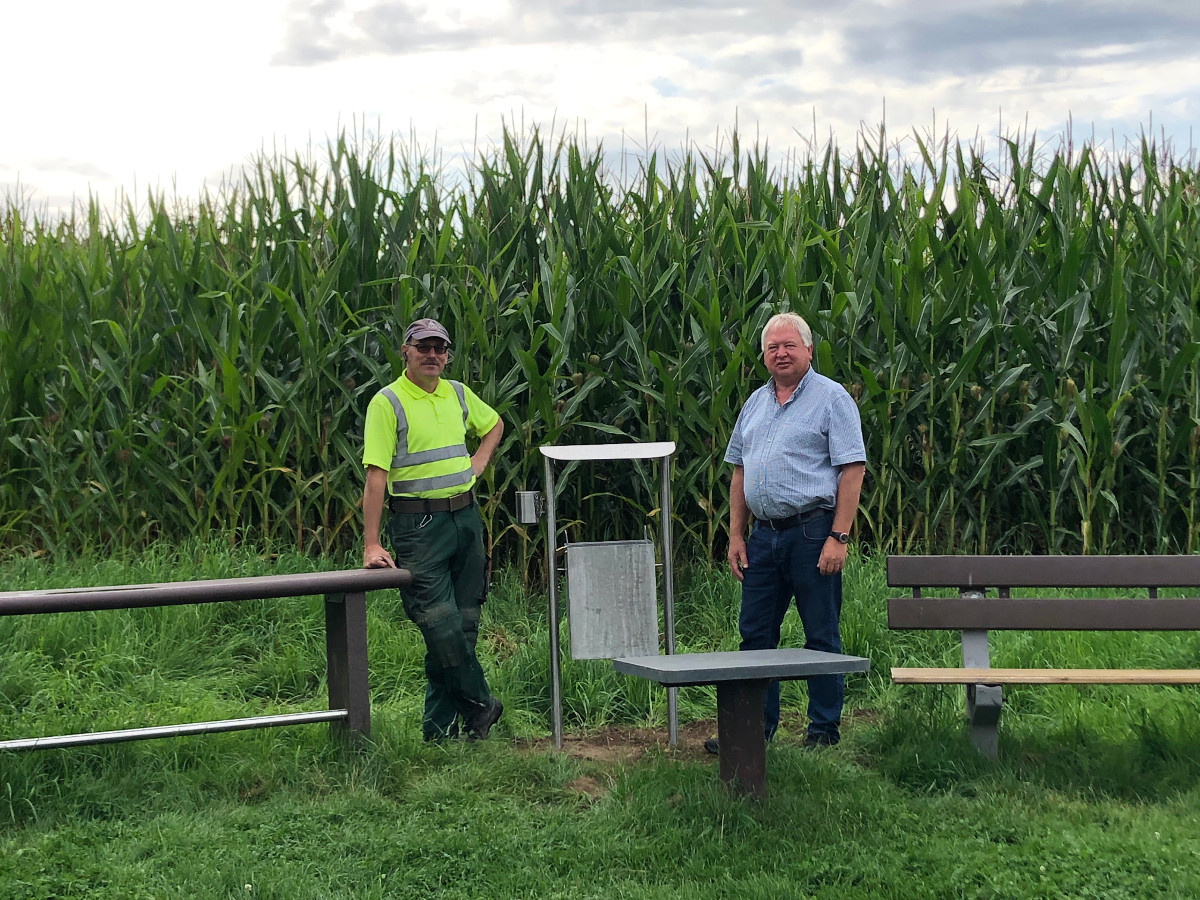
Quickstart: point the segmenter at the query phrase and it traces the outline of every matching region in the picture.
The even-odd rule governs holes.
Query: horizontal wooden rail
[[[1174,684],[1200,684],[1200,670],[1098,669],[1025,669],[1003,668],[911,668],[893,667],[891,680],[898,684],[981,684],[985,685],[1014,684],[1141,684],[1153,685]]]
[[[1098,587],[1107,588],[1200,587],[1200,555],[1132,556],[911,556],[896,555],[887,558],[887,583],[893,587],[995,588],[1000,587]]]
[[[1074,598],[950,598],[940,599],[901,597],[888,599],[888,627],[895,629],[953,630],[970,629],[997,630],[1074,630],[1089,631],[1144,630],[1153,631],[1200,630],[1200,598]]]

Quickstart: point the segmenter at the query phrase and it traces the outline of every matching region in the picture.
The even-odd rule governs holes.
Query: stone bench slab
[[[766,680],[796,680],[818,675],[839,674],[869,671],[869,659],[860,657],[802,649],[787,648],[772,650],[691,653],[613,659],[615,671],[649,679],[668,686],[691,686],[733,681]]]

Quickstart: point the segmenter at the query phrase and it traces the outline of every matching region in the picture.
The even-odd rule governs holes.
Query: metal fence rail
[[[172,606],[216,602],[324,595],[329,710],[214,721],[0,741],[0,750],[46,749],[329,721],[333,734],[350,744],[370,734],[370,716],[367,663],[365,595],[368,591],[401,587],[410,581],[410,573],[403,569],[356,569],[343,571],[152,584],[29,591],[0,592],[0,616],[7,616]]]

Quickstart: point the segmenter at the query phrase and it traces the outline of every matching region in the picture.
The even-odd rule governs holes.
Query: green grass
[[[872,657],[872,673],[848,678],[847,719],[841,746],[815,755],[798,749],[805,691],[791,684],[784,691],[785,731],[768,750],[769,798],[762,804],[730,796],[688,725],[716,714],[711,689],[681,689],[680,709],[687,739],[676,753],[660,746],[629,760],[555,752],[547,746],[549,687],[544,596],[525,596],[518,572],[501,571],[485,613],[483,659],[507,712],[490,741],[432,746],[420,743],[421,645],[393,596],[371,595],[369,606],[373,731],[369,746],[350,752],[331,742],[323,725],[0,755],[0,898],[158,898],[213,897],[847,898],[1194,897],[1200,895],[1200,693],[1172,687],[1036,687],[1007,689],[998,762],[982,759],[965,740],[960,688],[892,686],[885,675],[891,663],[953,659],[953,637],[890,633],[885,628],[883,560],[855,557],[846,577],[845,649]],[[0,737],[320,708],[324,694],[320,607],[314,599],[0,619]],[[287,552],[263,556],[219,542],[152,549],[114,560],[9,558],[0,568],[6,589],[213,577],[354,565]],[[606,662],[563,662],[566,728],[569,736],[642,727],[665,730],[663,692],[614,674]],[[1200,640],[1190,635],[1001,635],[996,654],[1021,665],[1051,650],[1066,664],[1190,665],[1200,653]],[[690,564],[679,571],[678,642],[691,651],[735,646],[736,589],[727,574]],[[784,640],[800,640],[793,613]]]

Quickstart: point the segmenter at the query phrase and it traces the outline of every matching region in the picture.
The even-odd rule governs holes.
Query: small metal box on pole
[[[650,540],[571,542],[565,545],[571,658],[588,659],[654,655],[659,652],[657,597],[653,545]],[[545,492],[517,491],[518,521],[529,525],[545,514],[546,530],[553,735],[556,748],[562,748],[562,708],[559,637],[557,528],[554,463],[615,461],[643,459],[660,461],[660,518],[665,652],[674,654],[673,560],[671,527],[670,458],[676,447],[674,442],[545,446],[539,448],[545,459]],[[668,688],[668,737],[670,746],[676,746],[678,733],[676,688]]]

